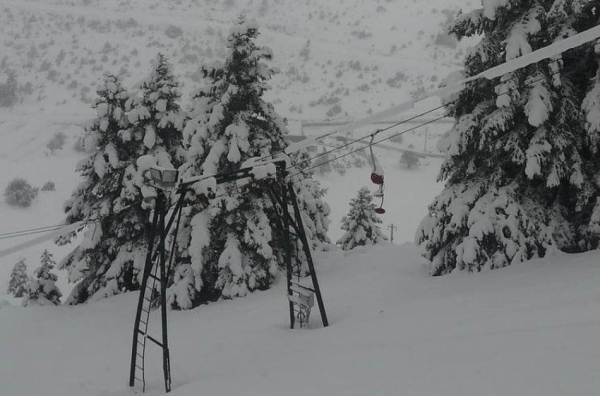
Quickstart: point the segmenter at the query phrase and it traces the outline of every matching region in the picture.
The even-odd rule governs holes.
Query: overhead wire
[[[53,230],[53,229],[62,227],[65,225],[59,224],[55,225],[28,229],[16,231],[1,233],[0,234],[0,239],[2,239],[5,237],[9,237],[14,235],[16,236],[20,236],[20,234],[27,234],[31,232],[40,231]]]
[[[456,103],[456,101],[452,101],[424,112],[409,119],[400,121],[382,129],[379,129],[369,134],[350,141],[342,145],[301,161],[305,162],[311,162],[317,159],[367,139],[373,138],[379,134],[432,112]],[[290,179],[305,172],[315,169],[353,154],[359,151],[365,150],[369,145],[364,146],[328,160],[312,166],[304,168],[297,172],[287,176],[286,179]],[[373,142],[372,145],[375,145],[436,122],[448,116],[445,114],[427,121],[410,128]],[[526,83],[524,85],[532,87],[535,83],[547,80],[555,75],[560,74],[562,69]],[[238,190],[238,192],[227,191],[218,195],[213,200],[226,196],[240,195],[245,193]],[[509,88],[504,92],[497,94],[497,98],[518,90],[518,88]],[[297,168],[300,166],[296,164],[286,168],[287,171],[293,168]],[[505,83],[513,79],[518,78],[518,76],[513,76],[503,82]],[[548,64],[561,61],[561,59],[555,59],[548,62]],[[576,71],[565,73],[565,77],[572,74]],[[262,179],[256,179],[253,181],[258,181]]]
[[[325,151],[309,158],[303,159],[302,162],[311,162],[335,152],[368,139],[372,139],[379,134],[415,120],[423,116],[449,106],[456,101],[452,101],[397,122],[387,127],[379,129],[371,133],[356,139],[347,142],[328,151]],[[410,128],[373,142],[364,146],[315,165],[306,168],[302,168],[299,172],[286,176],[285,179],[290,179],[298,175],[312,170],[336,161],[372,146],[417,129],[436,122],[448,116],[445,114],[422,123]],[[62,225],[46,226],[0,234],[0,240],[20,237],[59,230],[71,224],[64,224]],[[536,83],[547,79],[561,73],[561,68],[559,70],[541,78],[524,83],[531,86]],[[240,195],[246,193],[238,190],[238,192],[227,191],[216,196],[212,201],[225,196]],[[106,216],[99,216],[94,219],[89,219],[83,222],[81,226],[84,226],[101,221]],[[260,158],[259,161],[264,160],[285,152],[285,149],[278,152],[271,153]],[[320,136],[315,140],[321,140],[338,133],[338,129],[331,132]],[[140,199],[120,210],[123,211],[141,203],[144,200]],[[508,90],[497,95],[497,97],[508,94],[512,91],[516,91],[518,88],[509,88]],[[562,61],[562,58],[548,60],[546,67],[553,63]],[[285,168],[286,171],[295,168],[299,168],[300,165],[295,164]],[[515,75],[504,81],[504,83],[519,77]],[[563,74],[566,76],[573,74],[575,71]],[[254,179],[254,181],[258,181],[265,178]],[[173,207],[176,204],[171,204],[168,209]]]
[[[56,231],[70,226],[75,223],[68,224],[64,224],[42,227],[28,229],[0,234],[0,240],[7,239],[11,239],[26,236],[39,234],[49,232]],[[105,216],[99,215],[92,219],[83,220],[81,226],[84,227],[90,224],[97,223],[108,217],[109,216]],[[135,201],[121,209],[119,212],[125,211],[126,210],[141,203],[144,200],[142,199]]]
[[[0,240],[9,239],[26,236],[32,235],[49,232],[59,230],[65,227],[65,225],[59,225],[61,226],[50,227],[46,227],[42,229],[34,230],[26,232],[18,233],[16,233],[12,235],[8,235],[0,237]]]

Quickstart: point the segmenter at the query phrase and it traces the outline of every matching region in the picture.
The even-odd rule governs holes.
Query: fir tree
[[[350,201],[350,210],[348,214],[342,218],[342,229],[347,232],[336,242],[343,250],[350,250],[358,246],[372,245],[387,241],[387,237],[383,233],[379,225],[382,221],[375,212],[375,206],[373,202],[373,196],[367,187],[363,187],[358,191],[358,195]]]
[[[142,85],[139,95],[135,96],[125,91],[116,77],[108,76],[98,91],[99,97],[94,105],[97,116],[86,129],[85,146],[90,156],[79,164],[78,170],[85,180],[75,191],[66,205],[67,221],[71,223],[82,220],[91,222],[81,244],[61,263],[61,267],[69,269],[70,281],[80,281],[67,300],[68,304],[82,303],[91,298],[97,299],[138,288],[145,258],[149,220],[149,209],[142,204],[143,197],[154,195],[153,191],[147,184],[149,166],[175,167],[179,165],[182,123],[178,117],[179,108],[175,102],[178,97],[177,87],[165,58],[159,55],[156,65],[149,77]]]
[[[589,227],[593,204],[598,192],[594,169],[598,169],[598,158],[589,144],[581,104],[587,89],[590,70],[590,47],[584,46],[570,51],[555,59],[545,60],[505,75],[499,81],[477,80],[467,84],[459,94],[445,99],[447,110],[455,119],[455,126],[441,139],[440,146],[447,154],[438,178],[446,181],[445,188],[429,207],[429,214],[420,225],[416,237],[431,265],[433,275],[449,273],[455,269],[477,271],[483,268],[499,268],[515,262],[543,256],[558,249],[571,252],[581,251],[597,245],[598,232]],[[469,77],[570,36],[587,27],[582,24],[583,1],[522,1],[511,0],[502,2],[484,1],[483,8],[459,16],[450,29],[460,38],[480,34],[484,38],[466,55],[463,72],[451,78]]]
[[[10,277],[7,293],[12,294],[17,298],[23,297],[26,290],[26,285],[29,279],[27,272],[27,267],[24,259],[20,259],[14,266],[12,271]]]
[[[60,299],[62,294],[55,283],[58,279],[57,275],[51,272],[56,264],[52,257],[52,255],[46,248],[41,256],[41,266],[34,271],[34,279],[32,279],[28,282],[26,288],[26,295],[22,302],[22,306],[37,305],[60,305]]]
[[[274,279],[283,256],[275,221],[279,221],[274,207],[264,189],[251,188],[242,194],[225,194],[232,185],[218,185],[217,198],[206,211],[204,205],[197,203],[185,209],[182,231],[179,240],[181,260],[175,271],[174,283],[169,290],[169,300],[172,306],[187,309],[200,302],[220,298],[232,298],[245,295],[254,290],[268,288]],[[228,56],[224,64],[203,69],[208,84],[196,94],[184,134],[189,150],[186,176],[209,175],[238,169],[253,157],[265,157],[285,149],[284,134],[288,133],[285,123],[275,112],[272,105],[261,98],[274,71],[264,62],[272,58],[271,49],[257,46],[258,27],[242,18],[232,29],[228,38]],[[298,175],[296,185],[303,184],[312,191],[315,200],[319,200],[321,191],[319,186]],[[315,240],[326,231],[326,219],[315,222]],[[324,205],[313,203],[314,210]]]

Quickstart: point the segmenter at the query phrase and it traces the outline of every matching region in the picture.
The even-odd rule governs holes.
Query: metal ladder
[[[163,350],[163,370],[166,392],[170,392],[171,388],[170,361],[167,332],[167,316],[166,297],[167,279],[165,246],[166,232],[164,232],[167,207],[164,195],[159,194],[156,200],[153,219],[153,225],[149,236],[150,240],[143,274],[134,327],[130,373],[130,386],[135,386],[136,381],[142,384],[142,391],[145,392],[145,359],[146,341],[150,340]],[[159,340],[148,333],[148,329],[151,309],[160,306],[161,310],[162,340]],[[158,247],[154,249],[154,240],[158,236]],[[156,236],[157,228],[162,231]],[[160,285],[158,293],[156,285]]]
[[[154,273],[149,275],[151,281],[149,281],[143,291],[141,291],[143,301],[141,309],[141,316],[138,324],[136,330],[138,334],[134,365],[135,366],[134,379],[142,384],[142,392],[145,392],[145,375],[144,371],[145,365],[145,360],[146,340],[149,339],[160,347],[162,347],[162,344],[148,333],[148,327],[149,323],[150,311],[155,308],[156,300],[153,300],[157,281],[161,282],[157,275],[159,263],[153,263]]]

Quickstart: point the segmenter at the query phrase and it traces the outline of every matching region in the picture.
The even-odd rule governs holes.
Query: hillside
[[[94,87],[107,72],[122,76],[129,85],[136,84],[150,69],[149,61],[160,51],[170,58],[188,94],[200,80],[199,67],[223,58],[225,41],[229,28],[240,14],[255,19],[261,28],[262,43],[274,49],[274,65],[281,71],[273,83],[272,100],[281,114],[290,119],[348,118],[385,108],[432,88],[450,71],[459,67],[463,52],[451,39],[440,34],[464,1],[449,4],[441,0],[428,2],[426,7],[416,1],[410,2],[383,0],[374,2],[348,1],[234,0],[212,1],[184,0],[167,2],[133,0],[123,1],[75,0],[23,1],[1,0],[0,31],[3,37],[1,71],[14,70],[23,89],[24,103],[35,105],[44,113],[81,113],[94,97]]]

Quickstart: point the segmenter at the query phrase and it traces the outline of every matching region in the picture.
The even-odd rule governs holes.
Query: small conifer
[[[342,229],[347,232],[336,242],[343,250],[350,250],[358,246],[372,245],[387,241],[387,237],[383,233],[379,225],[382,221],[375,212],[375,206],[373,202],[373,196],[367,187],[363,187],[358,191],[358,195],[350,201],[350,210],[348,214],[342,218]]]
[[[57,263],[52,259],[52,255],[46,248],[41,256],[41,266],[36,269],[34,273],[34,279],[32,279],[27,283],[26,290],[26,295],[22,302],[22,306],[37,305],[60,305],[60,299],[62,294],[56,284],[58,278],[57,275],[51,272]]]
[[[14,266],[12,271],[10,277],[7,293],[11,294],[15,297],[19,298],[23,296],[26,290],[26,285],[29,279],[27,272],[27,267],[24,259],[20,259]]]

